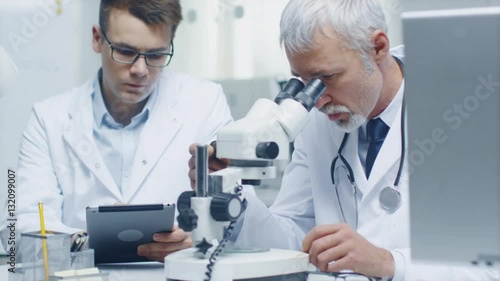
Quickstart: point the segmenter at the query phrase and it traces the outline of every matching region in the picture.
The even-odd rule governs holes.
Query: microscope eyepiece
[[[275,101],[275,103],[279,104],[285,99],[292,98],[305,87],[303,83],[299,80],[295,78],[291,78],[287,83],[281,91],[276,97],[274,101]]]
[[[315,78],[310,80],[308,84],[304,88],[304,89],[295,95],[294,99],[301,103],[309,112],[321,96],[322,96],[326,89],[326,85],[318,78]]]

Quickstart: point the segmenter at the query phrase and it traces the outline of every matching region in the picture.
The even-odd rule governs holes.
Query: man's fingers
[[[169,254],[176,251],[183,249],[188,248],[192,246],[192,242],[191,237],[180,229],[176,228],[176,229],[172,234],[177,235],[176,240],[184,234],[187,236],[183,240],[176,242],[157,242],[140,245],[137,249],[137,255],[145,257],[152,260],[157,260],[163,262],[164,257]],[[161,234],[159,238],[163,239],[168,240],[173,237],[165,237]],[[156,239],[158,237],[155,233]]]
[[[189,159],[188,163],[188,167],[191,169],[194,169],[196,165],[195,162],[196,161],[194,156],[193,156]]]
[[[189,147],[189,153],[193,156],[195,156],[195,153],[197,144],[191,144]]]
[[[226,159],[211,158],[210,160],[209,158],[209,169],[216,171],[226,168],[229,161]]]
[[[303,241],[303,251],[307,253],[310,251],[311,245],[314,241],[320,238],[337,232],[343,228],[348,227],[346,224],[332,224],[330,225],[322,225],[314,227],[305,237]]]
[[[317,239],[312,242],[311,245],[309,252],[308,252],[310,256],[310,261],[313,265],[314,264],[320,263],[319,259],[325,254],[325,251],[329,251],[330,249],[334,249],[342,243],[341,237],[340,236],[335,234],[331,234]],[[331,259],[327,261],[327,262],[331,261]]]
[[[229,160],[225,159],[220,159],[211,157],[210,159],[209,157],[209,166],[210,172],[215,171],[217,171],[227,167]],[[194,180],[196,165],[196,159],[194,155],[188,160],[189,174],[190,180]],[[213,155],[213,147],[209,146],[209,156]],[[190,149],[190,154],[192,148],[195,149],[195,147],[191,146]]]
[[[208,146],[208,157],[209,157],[213,156],[215,152],[215,148],[213,146],[209,145]]]
[[[170,252],[179,250],[191,247],[192,243],[190,239],[185,241],[173,243],[151,243],[140,245],[138,248],[138,254],[144,256],[153,255],[153,253],[158,252]]]
[[[196,179],[196,170],[194,169],[190,169],[188,173],[188,176],[191,182],[191,187],[194,188],[195,184],[194,186]]]
[[[340,245],[335,247],[329,248],[319,253],[315,257],[314,264],[310,258],[312,264],[318,266],[316,267],[322,271],[327,271],[332,263],[333,262],[335,263],[340,260],[344,259],[344,261],[339,263],[335,268],[340,268],[338,267],[344,266],[345,258],[349,251],[347,246],[343,245]],[[341,270],[349,269],[347,268],[342,268]],[[339,272],[339,270],[334,272]]]
[[[189,148],[189,152],[194,158],[196,154],[196,148],[198,144],[193,144],[192,145],[191,144]],[[215,151],[214,147],[213,147],[209,145],[208,146],[208,155],[209,157],[213,155]]]
[[[161,242],[165,243],[170,242],[180,242],[188,238],[189,236],[188,234],[181,229],[177,229],[170,233],[157,233],[153,235],[153,240],[156,242]]]

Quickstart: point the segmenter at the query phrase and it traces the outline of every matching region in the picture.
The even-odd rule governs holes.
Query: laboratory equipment
[[[198,280],[204,277],[204,269],[208,263],[207,277],[219,276],[215,280],[228,280],[254,278],[292,274],[301,274],[307,270],[308,262],[308,255],[300,252],[272,249],[268,252],[258,253],[235,253],[227,254],[218,261],[216,257],[221,254],[225,245],[224,228],[228,233],[232,230],[233,224],[244,211],[246,202],[241,193],[242,185],[258,185],[260,180],[275,177],[276,173],[273,160],[288,159],[290,144],[309,121],[309,112],[326,89],[325,85],[318,79],[312,79],[305,87],[298,79],[291,79],[273,101],[259,98],[244,118],[222,128],[217,135],[216,154],[218,158],[225,158],[230,160],[228,167],[207,175],[208,167],[207,146],[197,146],[196,168],[196,191],[183,193],[178,200],[179,226],[186,231],[192,231],[193,248],[175,253],[166,257],[165,264],[167,279]],[[221,243],[215,248],[214,241]]]

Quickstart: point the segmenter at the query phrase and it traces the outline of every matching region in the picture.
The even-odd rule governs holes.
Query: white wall
[[[99,57],[93,53],[90,43],[91,37],[91,22],[97,21],[97,0],[63,0],[62,12],[59,16],[56,11],[55,0],[0,0],[0,43],[13,58],[19,69],[17,83],[13,91],[0,99],[0,176],[0,211],[4,213],[7,188],[7,169],[16,169],[18,148],[21,135],[25,127],[33,103],[71,88],[89,78],[95,72]]]
[[[288,64],[278,42],[279,20],[281,12],[286,4],[287,0],[199,0],[181,0],[184,16],[184,20],[178,30],[175,42],[176,51],[170,69],[186,72],[201,77],[212,79],[270,77],[288,74]],[[242,12],[242,17],[234,16],[237,12]]]
[[[269,77],[286,78],[290,76],[289,66],[284,52],[279,44],[279,24],[281,13],[289,0],[181,0],[184,12],[184,21],[179,28],[177,37],[175,41],[176,53],[171,65],[172,69],[187,72],[197,76],[212,79],[245,79],[259,77]],[[399,15],[403,9],[399,0],[383,0],[387,20],[389,24],[389,35],[394,45],[401,44],[401,28]],[[239,18],[235,14],[243,9],[243,17]]]

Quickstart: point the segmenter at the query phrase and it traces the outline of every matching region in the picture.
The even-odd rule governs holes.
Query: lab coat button
[[[145,161],[144,159],[142,162],[143,165],[146,165],[147,163],[146,159]]]
[[[99,169],[100,168],[100,164],[98,163],[96,163],[95,166],[96,169]]]

